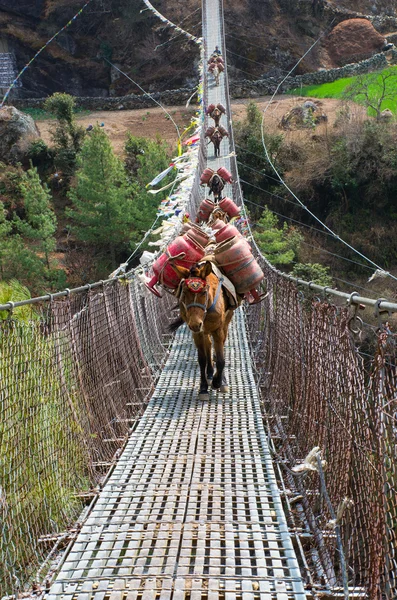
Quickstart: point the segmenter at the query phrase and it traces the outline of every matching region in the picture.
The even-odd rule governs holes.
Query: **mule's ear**
[[[181,266],[178,266],[174,264],[170,263],[172,267],[181,278],[181,279],[185,279],[189,277],[190,273],[189,269],[186,268]]]
[[[210,261],[206,261],[203,270],[203,278],[205,278],[210,274],[212,273],[212,264]]]

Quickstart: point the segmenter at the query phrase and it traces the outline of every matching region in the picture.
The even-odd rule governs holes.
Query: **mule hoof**
[[[219,390],[222,393],[228,393],[229,391],[229,386],[227,385],[222,385]]]
[[[207,392],[200,392],[198,396],[198,400],[204,401],[209,400],[209,393]]]

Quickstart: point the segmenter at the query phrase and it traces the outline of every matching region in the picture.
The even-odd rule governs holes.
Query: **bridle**
[[[185,306],[185,310],[187,311],[191,308],[196,307],[202,309],[205,315],[214,311],[220,295],[222,287],[223,278],[220,277],[214,299],[210,307],[208,307],[209,287],[206,281],[199,277],[189,277],[189,278],[181,280],[177,295],[181,303]],[[195,294],[205,293],[205,303],[193,302],[186,305],[182,300],[185,288],[186,288],[191,292]]]

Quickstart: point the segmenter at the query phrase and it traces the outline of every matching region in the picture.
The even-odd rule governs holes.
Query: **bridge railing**
[[[130,280],[113,280],[56,298],[24,306],[25,319],[21,315],[22,308],[15,308],[7,320],[0,320],[0,393],[1,403],[0,426],[0,596],[21,592],[26,582],[37,576],[41,581],[47,573],[45,565],[38,574],[39,567],[52,549],[66,545],[73,533],[67,529],[76,522],[84,504],[95,497],[96,488],[115,461],[128,436],[129,431],[144,410],[167,352],[167,332],[170,310],[175,301],[169,295],[162,299],[144,297],[137,278]]]
[[[397,303],[365,298],[356,293],[348,294],[292,278],[271,266],[252,241],[254,253],[265,274],[266,298],[259,304],[247,307],[246,313],[253,359],[275,460],[284,490],[284,502],[291,530],[295,534],[296,546],[302,549],[302,568],[309,583],[319,591],[326,588],[334,593],[372,598],[397,598],[397,347],[396,318],[391,315],[397,311]],[[236,159],[233,155],[230,160],[233,180],[234,201],[244,206]],[[233,129],[229,126],[230,151],[235,151]],[[231,114],[230,97],[227,93],[227,115]],[[324,468],[319,467],[318,460],[324,461]]]
[[[34,299],[0,307],[0,596],[18,594],[35,581],[44,582],[50,563],[46,562],[77,533],[75,525],[84,505],[95,499],[99,487],[117,459],[131,429],[145,409],[168,353],[171,336],[169,329],[175,298],[167,293],[160,300],[144,289],[139,268],[121,277]],[[205,146],[201,139],[187,172],[182,195],[186,195],[184,209],[194,215],[203,193],[198,181],[205,164]],[[203,117],[200,107],[200,122]]]
[[[295,284],[278,275],[263,261],[262,266],[266,273],[267,296],[263,302],[247,311],[253,355],[257,365],[257,377],[263,400],[263,408],[273,440],[274,455],[286,482],[291,526],[306,546],[308,563],[312,566],[311,577],[319,587],[325,580],[331,588],[346,585],[350,590],[361,589],[369,598],[394,597],[396,593],[397,462],[396,445],[397,382],[396,353],[397,335],[391,331],[389,323],[362,326],[355,309],[314,297],[312,292],[302,293]],[[321,460],[325,461],[323,481],[315,460],[311,460],[310,453],[315,447],[319,449]],[[327,493],[337,517],[326,503]],[[343,557],[347,566],[343,568]]]

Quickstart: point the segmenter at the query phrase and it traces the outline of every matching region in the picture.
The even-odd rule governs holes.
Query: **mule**
[[[194,265],[191,269],[173,266],[182,278],[176,294],[179,300],[180,318],[171,328],[175,329],[185,321],[191,331],[194,342],[197,349],[200,369],[200,378],[199,399],[209,399],[208,386],[211,381],[212,388],[224,393],[229,391],[224,371],[225,364],[224,345],[227,337],[228,329],[235,307],[231,307],[222,285],[222,280],[213,273],[211,262],[208,261]],[[214,346],[216,370],[214,370],[212,355],[212,341]]]
[[[218,127],[220,122],[220,119],[222,115],[222,111],[217,107],[215,107],[213,111],[210,114],[210,116],[214,121],[215,126]]]
[[[216,86],[219,86],[220,78],[220,70],[218,65],[216,63],[213,69],[212,68],[212,73],[214,77]]]
[[[217,127],[216,127],[214,131],[210,137],[209,138],[212,143],[214,147],[214,157],[219,157],[220,155],[220,145],[223,138],[222,134]]]
[[[216,202],[220,202],[222,198],[222,192],[224,188],[225,184],[224,180],[216,173],[213,174],[211,178],[207,184],[210,190],[210,193],[212,193]]]

